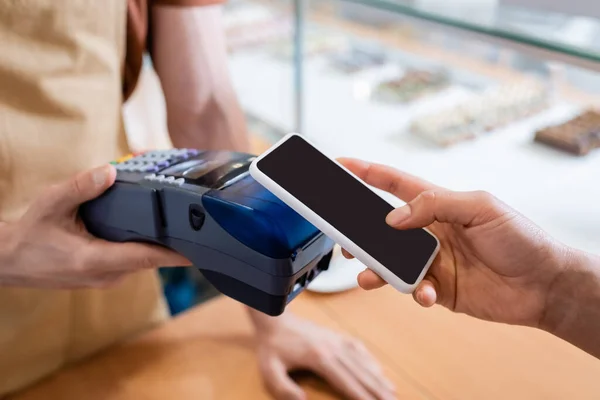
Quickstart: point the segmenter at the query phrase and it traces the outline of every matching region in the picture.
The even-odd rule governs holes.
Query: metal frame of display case
[[[438,13],[431,9],[426,9],[404,4],[394,0],[340,0],[347,2],[361,4],[383,10],[415,18],[427,24],[475,39],[481,40],[550,60],[558,61],[596,71],[600,71],[600,49],[587,49],[527,34],[515,32],[505,28],[490,27],[443,13]]]
[[[600,72],[600,47],[592,49],[587,49],[570,44],[528,34],[516,32],[505,28],[489,27],[472,21],[468,21],[431,10],[417,7],[408,3],[404,0],[339,0],[340,3],[352,3],[361,5],[411,18],[417,21],[422,25],[429,26],[471,39],[477,40],[539,58],[582,68],[596,72]],[[304,96],[305,92],[304,47],[304,27],[307,20],[307,4],[311,0],[293,0],[295,33],[294,38],[294,47],[295,71],[294,75],[295,95],[295,131],[304,132]],[[527,7],[541,5],[540,0],[500,0],[500,6],[505,5]],[[589,2],[581,0],[575,0],[573,13],[577,13],[589,11]],[[542,13],[558,11],[565,12],[565,4],[550,3],[547,8],[536,10]],[[600,16],[600,12],[593,14]]]
[[[460,7],[463,3],[478,10],[481,5],[469,0],[339,0],[328,2],[319,2],[319,0],[256,0],[256,3],[270,7],[283,8],[289,13],[293,25],[291,41],[293,48],[292,68],[294,76],[290,78],[295,92],[290,99],[292,108],[291,120],[285,128],[303,132],[306,128],[306,77],[304,53],[305,49],[305,37],[314,18],[320,19],[324,16],[317,9],[330,7],[341,10],[356,7],[382,14],[393,20],[407,21],[416,31],[439,33],[455,42],[461,41],[484,44],[500,49],[506,54],[512,51],[532,59],[548,62],[548,66],[560,70],[562,65],[600,73],[600,44],[584,40],[580,42],[567,34],[562,36],[552,33],[551,27],[547,29],[550,34],[546,35],[546,31],[536,31],[536,24],[528,25],[528,18],[538,19],[542,21],[546,19],[560,21],[568,31],[582,19],[593,25],[595,20],[591,18],[577,19],[575,15],[553,14],[553,10],[563,11],[567,5],[559,4],[552,0],[546,9],[531,9],[527,7],[537,5],[542,0],[489,0],[491,11],[488,18],[488,10],[482,8],[484,19],[473,17],[476,13],[462,13]],[[574,0],[575,11],[581,11],[590,6],[586,0]],[[442,1],[447,7],[439,9],[434,6]],[[600,37],[600,18],[596,30]],[[459,5],[451,7],[454,1]]]
[[[502,4],[539,9],[547,11],[565,13],[570,13],[578,15],[583,15],[596,18],[600,18],[600,8],[594,0],[571,0],[567,2],[563,0],[501,0]]]
[[[303,104],[304,100],[304,63],[303,59],[304,49],[304,40],[305,0],[294,0],[294,54],[295,66],[294,70],[295,102],[295,132],[304,132],[304,127],[303,123],[304,119],[304,108]]]

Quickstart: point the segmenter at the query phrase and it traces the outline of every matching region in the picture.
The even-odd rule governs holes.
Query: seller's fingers
[[[365,290],[372,290],[381,288],[387,284],[382,278],[371,270],[367,269],[358,275],[358,280],[359,286]]]
[[[437,303],[438,299],[438,294],[435,285],[432,281],[428,279],[424,279],[413,293],[413,297],[416,302],[423,307],[427,308],[431,307]]]
[[[376,399],[348,370],[334,355],[321,361],[321,365],[317,368],[316,372],[326,380],[331,385],[342,394],[345,398],[353,400],[374,400]]]
[[[434,222],[450,223],[468,226],[477,226],[491,221],[505,214],[507,210],[491,195],[485,192],[457,192],[441,190],[431,190],[422,193],[406,205],[391,212],[387,218],[387,222],[390,226],[400,229],[420,228],[429,226]]]
[[[348,354],[351,359],[353,364],[362,366],[363,369],[360,374],[368,378],[370,383],[369,386],[373,386],[377,388],[385,388],[387,392],[395,393],[396,389],[394,384],[390,380],[385,377],[383,370],[378,362],[372,354],[368,350],[363,343],[357,340],[350,340],[350,350]]]
[[[355,257],[347,251],[348,250],[342,249],[342,254],[345,258],[349,259],[353,259]]]
[[[388,166],[376,164],[354,159],[341,158],[337,160],[345,167],[369,185],[392,194],[404,201],[408,202],[412,200],[422,192],[428,190],[436,189],[436,186],[426,181]]]
[[[109,273],[104,273],[97,276],[91,276],[90,279],[89,287],[97,289],[104,289],[112,287],[118,284],[123,280],[129,275],[127,272],[107,272]],[[77,283],[81,286],[81,281]]]
[[[190,261],[181,255],[173,251],[163,247],[147,244],[128,242],[130,243],[114,243],[103,241],[95,238],[85,254],[85,258],[97,269],[105,271],[133,271],[163,267],[168,267],[187,266],[191,265]]]
[[[278,400],[302,400],[306,399],[306,395],[300,387],[289,377],[287,369],[283,363],[278,358],[271,358],[262,367],[263,377],[268,391]]]
[[[395,399],[393,387],[379,374],[374,374],[367,366],[366,360],[358,360],[350,354],[343,354],[339,357],[339,361],[346,371],[370,396],[370,398],[384,400],[390,400]]]
[[[97,168],[82,172],[69,180],[51,187],[43,197],[38,201],[42,202],[43,210],[54,215],[62,216],[73,212],[83,203],[99,196],[107,190],[114,183],[116,175],[116,169],[111,165],[105,165]]]

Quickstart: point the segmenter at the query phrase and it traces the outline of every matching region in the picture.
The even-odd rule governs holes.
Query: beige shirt
[[[122,77],[125,55],[127,4],[122,0],[0,0],[0,221],[14,221],[24,213],[33,200],[48,185],[71,177],[78,172],[113,160],[129,152],[121,118],[122,94]],[[70,362],[81,358],[149,327],[168,316],[155,272],[144,272],[131,277],[117,287],[107,290],[56,291],[14,288],[0,288],[0,395],[25,387]]]

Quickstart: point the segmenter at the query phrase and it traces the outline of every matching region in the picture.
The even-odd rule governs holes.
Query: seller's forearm
[[[176,110],[169,106],[168,128],[173,145],[180,148],[189,147],[202,149],[239,151],[244,152],[249,151],[249,143],[243,116],[237,104],[235,99],[223,100],[213,97],[205,103],[192,110],[184,111],[180,109]]]
[[[281,317],[274,317],[267,315],[249,307],[246,308],[246,309],[256,331],[263,333],[269,332],[273,327],[276,327]]]
[[[573,250],[570,263],[556,279],[548,295],[546,312],[541,324],[541,328],[575,345],[596,357],[600,358],[600,257]]]
[[[236,96],[228,70],[228,59],[220,6],[196,7],[180,7],[154,6],[153,11],[153,62],[162,85],[165,96],[168,118],[168,126],[173,144],[177,147],[193,147],[207,149],[221,149],[243,151],[248,151],[249,145],[244,116]]]

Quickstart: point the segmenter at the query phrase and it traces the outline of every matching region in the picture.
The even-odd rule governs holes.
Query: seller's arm
[[[155,5],[152,9],[152,54],[154,66],[161,82],[166,101],[168,128],[173,146],[217,150],[249,151],[249,143],[244,116],[233,88],[229,73],[225,38],[222,21],[222,6],[218,5],[219,0],[190,0],[185,5],[196,4],[205,6],[187,7]]]
[[[152,11],[153,21],[153,61],[162,85],[167,105],[169,131],[174,146],[215,150],[219,149],[249,152],[249,139],[244,121],[244,117],[234,92],[229,74],[220,6],[188,7],[154,6]],[[323,328],[287,313],[280,317],[273,318],[248,308],[249,315],[255,327],[260,368],[269,390],[278,399],[302,399],[306,397],[301,389],[288,375],[288,371],[297,369],[310,370],[317,373],[327,380],[347,398],[357,400],[394,399],[392,386],[385,378],[379,366],[370,353],[358,341]]]

